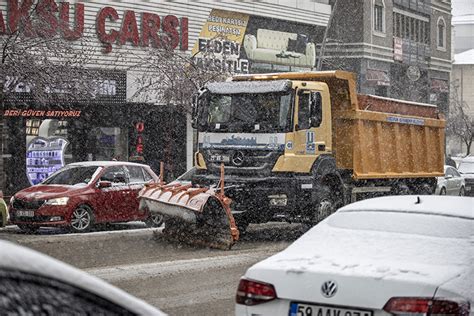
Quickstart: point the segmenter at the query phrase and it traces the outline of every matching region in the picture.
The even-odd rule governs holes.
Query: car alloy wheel
[[[71,217],[71,227],[73,231],[78,232],[86,232],[86,231],[90,230],[92,222],[92,213],[91,209],[87,206],[85,205],[81,205],[75,209]]]

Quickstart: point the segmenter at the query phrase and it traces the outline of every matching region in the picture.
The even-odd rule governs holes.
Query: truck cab
[[[212,84],[201,90],[195,104],[194,126],[198,129],[198,151],[195,156],[197,169],[206,170],[217,177],[220,163],[225,163],[226,174],[245,176],[258,179],[273,176],[277,173],[293,172],[302,173],[308,172],[318,155],[330,152],[332,147],[330,98],[328,86],[323,82],[280,80],[261,82],[228,82]]]
[[[313,185],[312,168],[319,155],[331,154],[332,146],[331,119],[331,103],[328,85],[324,82],[293,80],[272,80],[268,81],[232,81],[209,84],[201,90],[194,103],[194,125],[198,133],[198,149],[195,155],[195,163],[197,171],[193,179],[194,183],[205,185],[211,184],[218,179],[221,163],[225,166],[226,195],[233,199],[232,209],[236,218],[241,213],[252,214],[251,222],[262,222],[270,220],[276,216],[285,217],[292,216],[286,213],[309,207]],[[269,210],[264,212],[254,211],[259,208]],[[303,204],[297,200],[309,202]]]

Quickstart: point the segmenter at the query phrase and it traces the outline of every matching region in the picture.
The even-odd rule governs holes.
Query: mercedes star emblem
[[[233,154],[232,159],[232,163],[236,166],[241,166],[243,164],[244,160],[244,153],[241,151],[237,151]]]
[[[328,298],[332,297],[336,294],[337,290],[337,283],[334,281],[330,280],[323,283],[321,287],[321,291],[323,295],[324,296]]]

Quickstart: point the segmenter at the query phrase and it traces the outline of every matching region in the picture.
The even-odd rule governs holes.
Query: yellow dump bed
[[[265,80],[286,79],[295,80],[322,81],[328,84],[331,97],[333,142],[333,151],[338,168],[352,170],[354,179],[403,178],[412,178],[440,176],[444,174],[444,165],[445,121],[435,105],[425,104],[357,94],[355,83],[355,74],[343,71],[324,71],[322,72],[299,72],[236,76],[233,80]]]

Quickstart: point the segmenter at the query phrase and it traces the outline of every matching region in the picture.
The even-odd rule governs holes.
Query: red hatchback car
[[[158,215],[152,216],[146,211],[139,211],[138,193],[146,183],[158,181],[158,176],[146,165],[126,162],[104,161],[89,161],[69,164],[49,177],[41,183],[17,192],[10,200],[10,222],[19,226],[22,230],[30,232],[37,230],[41,226],[59,226],[68,227],[74,232],[88,232],[94,224],[105,223],[135,221],[144,221],[150,226],[160,226],[164,219]]]

